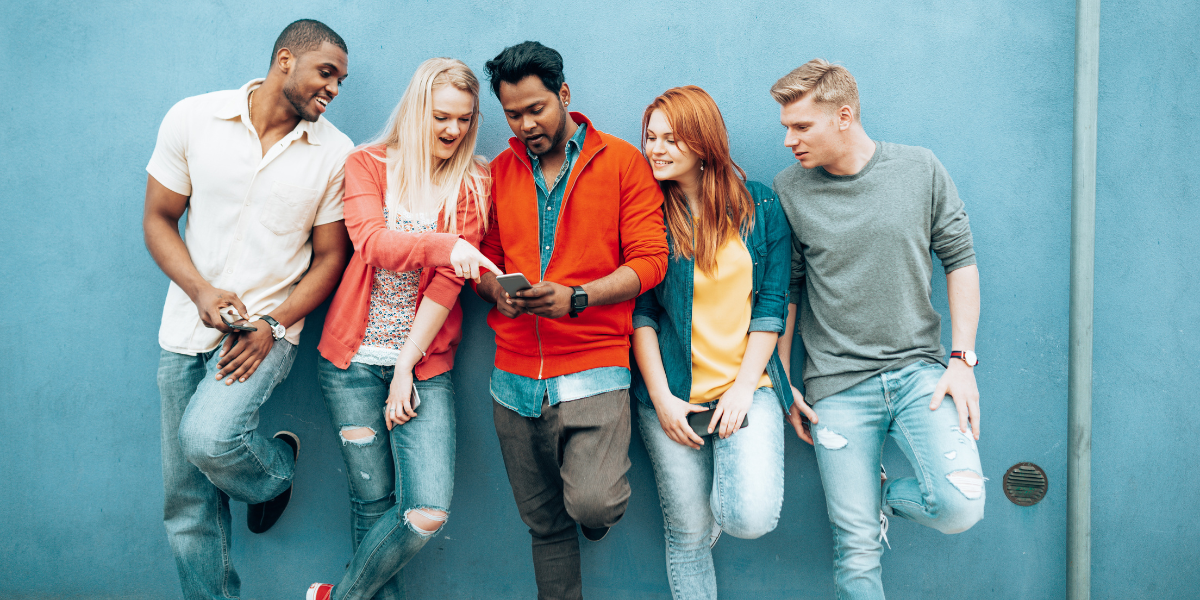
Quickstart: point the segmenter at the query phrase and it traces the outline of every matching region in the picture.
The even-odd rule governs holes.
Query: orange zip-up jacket
[[[632,144],[597,130],[583,114],[571,112],[570,119],[587,126],[584,144],[568,179],[556,229],[554,247],[544,279],[567,286],[581,285],[609,275],[621,266],[629,266],[640,277],[640,293],[650,290],[663,279],[668,259],[660,189],[645,158]],[[510,320],[494,308],[488,313],[488,323],[496,333],[496,368],[529,378],[543,379],[599,367],[619,366],[628,368],[634,299],[611,305],[588,307],[575,318],[550,319],[524,314]],[[479,249],[506,273],[523,273],[532,284],[540,281],[539,220],[537,191],[530,160],[522,143],[514,136],[509,148],[492,161],[493,199],[489,229]]]
[[[376,267],[399,272],[423,268],[418,285],[418,302],[426,297],[449,309],[450,314],[413,370],[417,379],[425,380],[452,369],[455,350],[462,336],[462,312],[459,303],[459,294],[464,280],[455,276],[452,267],[431,265],[447,265],[452,248],[460,237],[477,246],[483,233],[473,198],[464,194],[458,198],[456,220],[460,234],[447,233],[439,213],[437,232],[407,233],[388,229],[383,214],[387,177],[385,164],[375,157],[383,157],[383,146],[373,146],[350,153],[345,168],[344,216],[347,230],[355,249],[328,311],[318,349],[320,354],[340,369],[346,369],[361,345],[368,322],[372,283]]]

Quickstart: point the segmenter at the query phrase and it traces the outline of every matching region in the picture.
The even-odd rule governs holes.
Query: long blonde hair
[[[447,231],[457,233],[457,200],[463,188],[474,200],[476,212],[486,228],[488,212],[487,202],[491,180],[484,159],[473,155],[481,116],[479,98],[480,85],[472,70],[459,60],[448,58],[430,58],[418,67],[384,129],[369,145],[384,144],[387,176],[386,204],[390,213],[390,220],[395,221],[401,208],[409,211],[430,205],[426,199],[432,199]],[[435,89],[450,85],[471,95],[474,102],[473,114],[468,128],[451,158],[442,161],[433,156],[433,137],[432,96]]]

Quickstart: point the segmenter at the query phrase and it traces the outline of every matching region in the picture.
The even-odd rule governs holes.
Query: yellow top
[[[733,385],[747,348],[752,309],[751,298],[753,291],[753,265],[751,257],[740,237],[735,235],[718,251],[715,277],[706,276],[698,267],[694,273],[692,332],[692,384],[690,394],[690,403],[703,403],[716,400]],[[757,387],[772,387],[771,381],[764,370]]]

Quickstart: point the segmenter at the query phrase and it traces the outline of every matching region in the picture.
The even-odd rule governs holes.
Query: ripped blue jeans
[[[820,400],[813,407],[819,418],[814,430],[815,452],[827,501],[827,507],[833,532],[837,599],[884,599],[880,561],[882,550],[880,512],[901,517],[948,534],[966,531],[983,517],[985,496],[979,454],[972,434],[959,431],[957,409],[948,395],[937,411],[928,410],[932,393],[945,370],[943,366],[919,361],[904,368],[877,375],[846,390]],[[915,477],[891,479],[880,486],[880,465],[885,437],[890,435],[915,469]]]
[[[363,599],[396,600],[405,598],[402,568],[437,531],[423,530],[409,519],[410,511],[428,521],[446,521],[453,489],[456,438],[455,433],[454,387],[449,372],[421,381],[414,380],[421,402],[413,419],[388,431],[384,422],[384,409],[395,368],[352,362],[346,370],[339,369],[323,357],[318,357],[318,376],[333,425],[338,432],[349,484],[352,538],[355,554],[344,577],[333,587],[332,600]],[[349,432],[365,427],[370,430],[368,438],[348,439]]]

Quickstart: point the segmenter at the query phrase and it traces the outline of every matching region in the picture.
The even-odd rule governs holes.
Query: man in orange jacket
[[[583,114],[567,112],[571,94],[563,75],[561,54],[536,42],[525,42],[505,49],[485,67],[515,138],[490,165],[494,182],[491,225],[480,249],[508,274],[523,273],[534,286],[509,296],[491,272],[484,274],[477,288],[480,296],[495,305],[487,320],[496,333],[497,353],[491,380],[495,424],[509,478],[522,519],[530,528],[539,598],[582,598],[577,522],[586,538],[597,542],[623,516],[629,497],[629,339],[634,298],[658,284],[666,271],[667,252],[660,190],[645,159],[633,145],[597,130]]]

